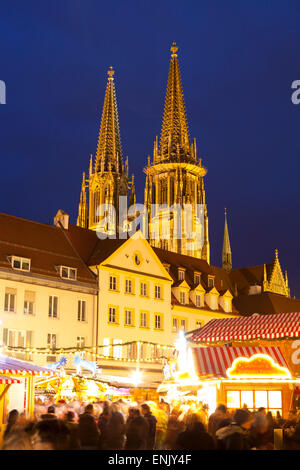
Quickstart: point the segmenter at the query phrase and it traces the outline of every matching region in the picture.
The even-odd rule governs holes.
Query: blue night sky
[[[0,20],[1,67],[0,78],[7,83],[7,104],[0,106],[0,141],[1,161],[0,184],[0,211],[49,224],[59,208],[65,209],[75,224],[83,171],[88,171],[90,153],[95,154],[108,68],[114,66],[123,151],[129,157],[130,173],[135,172],[138,202],[143,202],[144,176],[142,171],[148,154],[152,154],[154,137],[160,133],[170,55],[169,49],[172,42],[177,41],[179,58],[191,138],[196,137],[198,150],[208,171],[205,181],[209,217],[212,264],[220,265],[224,219],[224,206],[228,208],[230,233],[234,268],[271,262],[277,247],[282,268],[288,270],[292,294],[300,297],[299,242],[300,105],[293,105],[291,99],[291,83],[300,77],[300,1],[228,0],[145,1],[117,0],[111,2],[83,0],[2,2]]]

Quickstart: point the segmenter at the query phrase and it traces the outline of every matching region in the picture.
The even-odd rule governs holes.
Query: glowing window
[[[244,405],[245,403],[249,409],[253,409],[253,391],[241,391],[241,407],[245,406]]]
[[[277,408],[281,409],[282,407],[282,395],[281,391],[270,391],[268,392],[269,398],[269,408],[273,408],[271,409]]]
[[[240,408],[240,391],[227,391],[227,407],[230,408]]]
[[[259,390],[258,392],[256,389],[255,394],[255,407],[258,408],[263,407],[267,408],[268,406],[267,395],[267,391],[263,391]]]

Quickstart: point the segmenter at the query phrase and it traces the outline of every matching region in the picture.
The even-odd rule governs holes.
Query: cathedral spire
[[[227,211],[225,207],[225,215],[224,236],[223,242],[222,257],[222,264],[223,268],[227,271],[231,271],[232,267],[232,256],[230,243],[228,227],[227,220]]]
[[[77,226],[84,227],[82,228],[87,228],[87,207],[86,188],[85,173],[83,173],[83,177],[82,184],[80,199],[78,214],[77,222]]]
[[[162,160],[175,158],[179,151],[179,156],[180,160],[191,156],[191,150],[189,142],[189,133],[182,86],[181,81],[178,58],[178,48],[175,42],[174,42],[171,48],[171,57],[165,103],[160,143],[159,155],[158,159]]]
[[[101,171],[102,168],[107,172],[110,164],[113,172],[120,174],[122,171],[122,154],[118,115],[116,95],[114,81],[114,71],[111,66],[108,71],[108,80],[105,95],[100,130],[98,141],[95,163],[95,172]]]

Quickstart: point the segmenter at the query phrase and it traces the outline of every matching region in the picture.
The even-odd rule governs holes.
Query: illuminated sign
[[[245,357],[241,357],[237,358],[233,361],[232,366],[226,370],[227,377],[237,379],[246,377],[255,379],[266,378],[280,378],[284,379],[291,378],[291,374],[287,368],[281,366],[274,362],[273,358],[265,354],[255,354],[249,358]]]

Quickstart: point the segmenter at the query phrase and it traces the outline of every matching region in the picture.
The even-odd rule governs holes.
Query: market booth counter
[[[213,412],[218,404],[223,403],[230,409],[240,408],[246,405],[249,410],[256,410],[260,407],[264,407],[275,415],[278,410],[283,417],[287,417],[290,408],[295,386],[300,384],[300,378],[293,377],[279,347],[231,347],[227,346],[213,347],[198,347],[192,348],[192,364],[186,366],[190,371],[176,373],[162,383],[158,390],[159,394],[169,401],[182,403],[196,401],[208,405],[209,413]]]
[[[0,440],[1,442],[8,414],[11,409],[16,409],[21,412],[25,412],[29,418],[33,418],[34,414],[34,385],[36,377],[47,376],[53,376],[55,373],[43,367],[38,366],[32,363],[21,361],[11,357],[0,355]]]

